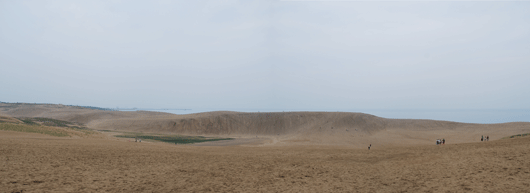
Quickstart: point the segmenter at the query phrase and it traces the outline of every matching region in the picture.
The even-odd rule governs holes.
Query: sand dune
[[[93,129],[189,134],[194,135],[220,135],[243,138],[232,141],[219,141],[199,146],[149,142],[135,143],[125,139],[99,134],[89,135],[82,137],[55,137],[47,135],[0,130],[0,189],[9,192],[249,192],[527,192],[530,188],[529,152],[530,137],[519,137],[512,139],[499,139],[513,134],[530,133],[530,123],[472,124],[427,120],[404,120],[388,119],[360,113],[297,112],[264,113],[214,112],[186,115],[149,112],[117,112],[86,109],[58,105],[0,104],[0,120],[15,125],[18,120],[11,117],[46,117],[85,124]],[[434,145],[435,138],[444,138],[449,142],[445,145]],[[480,135],[490,135],[491,141],[479,142]],[[372,150],[366,150],[367,144],[372,144]]]
[[[231,146],[227,147],[200,147],[185,145],[172,145],[164,143],[138,143],[107,139],[54,137],[36,134],[0,131],[0,190],[8,192],[262,192],[528,192],[530,188],[530,154],[527,150],[530,146],[530,137],[471,143],[439,145],[428,145],[380,148],[376,146],[371,150],[353,148],[345,146],[276,146],[254,147]]]
[[[10,116],[6,115],[4,115],[0,114],[0,124],[1,122],[14,123],[21,123],[23,122],[19,120]]]
[[[106,111],[59,105],[7,104],[0,104],[1,113],[17,117],[46,117],[84,124],[93,129],[104,130],[113,130],[196,135],[251,138],[249,137],[263,137],[272,139],[273,143],[277,145],[346,145],[354,147],[364,148],[369,144],[375,144],[379,146],[421,144],[434,144],[434,140],[438,138],[445,138],[448,143],[462,143],[478,141],[482,135],[489,135],[492,140],[498,139],[511,135],[530,132],[530,123],[526,122],[495,124],[473,124],[444,121],[397,119],[388,119],[361,113],[331,112],[284,112],[262,113],[222,112],[212,112],[184,115],[143,111],[130,112]]]

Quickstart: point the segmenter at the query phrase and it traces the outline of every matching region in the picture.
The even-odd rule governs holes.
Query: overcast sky
[[[65,1],[22,1],[0,0],[0,102],[19,102],[55,103],[107,107],[244,109],[327,109],[530,109],[530,10],[530,2],[470,2],[448,1],[423,2],[413,1],[382,2],[310,1],[191,0],[175,1],[111,1],[107,0]]]

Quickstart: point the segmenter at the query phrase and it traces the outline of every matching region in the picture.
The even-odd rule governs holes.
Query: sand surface
[[[59,105],[0,104],[0,120],[6,124],[24,124],[13,117],[44,117],[73,122],[95,130],[118,131],[70,137],[55,137],[39,134],[10,131],[0,131],[0,192],[239,192],[530,192],[530,137],[507,139],[501,138],[517,134],[530,133],[530,123],[474,124],[427,120],[409,120],[387,119],[361,113],[302,112],[260,113],[216,112],[182,115],[152,112],[120,112],[95,110]],[[112,137],[121,131],[149,133],[230,137],[236,140],[183,145],[148,141],[136,143],[124,138]],[[447,145],[435,145],[435,139],[446,138]],[[490,142],[480,142],[481,135],[490,135]],[[372,150],[367,150],[368,144],[372,144]]]
[[[38,134],[4,131],[0,131],[0,189],[4,192],[208,192],[212,191],[219,192],[530,192],[530,137],[483,142],[441,145],[424,145],[381,148],[373,145],[372,150],[352,148],[347,146],[244,146],[202,147],[187,145],[177,146],[164,143],[137,143],[120,140],[97,138],[82,138],[54,137]]]

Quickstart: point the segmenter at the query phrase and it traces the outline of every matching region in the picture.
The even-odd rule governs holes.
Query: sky
[[[0,0],[0,102],[54,103],[115,108],[154,108],[271,109],[339,110],[350,109],[530,109],[530,1],[327,1],[175,0],[127,1],[123,0],[57,1],[36,0],[32,1]]]

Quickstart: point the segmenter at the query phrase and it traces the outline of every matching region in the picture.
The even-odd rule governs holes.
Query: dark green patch
[[[70,126],[70,128],[77,129],[86,130],[90,130],[88,128],[84,127],[74,126]]]
[[[51,126],[64,127],[68,127],[68,124],[72,124],[71,122],[58,120],[49,118],[45,118],[37,117],[32,119],[35,121],[38,121],[43,123],[43,125]]]
[[[520,134],[509,136],[508,138],[523,137],[530,135],[530,133],[526,133],[524,134]]]
[[[31,118],[16,118],[18,119],[24,123],[30,125],[38,125],[37,123],[33,122]]]
[[[93,133],[87,131],[91,131],[87,128],[82,126],[76,125],[73,123],[66,121],[59,120],[55,119],[39,117],[34,117],[36,118],[16,118],[28,125],[41,125],[57,127],[64,127],[70,129],[76,130],[87,133]]]
[[[210,141],[231,140],[233,139],[231,138],[208,138],[201,136],[163,136],[143,135],[118,135],[114,137],[127,138],[133,138],[146,139],[160,141],[170,143],[179,144],[183,144],[198,143]]]
[[[13,131],[23,132],[36,133],[44,134],[49,135],[56,136],[60,137],[69,136],[67,132],[58,130],[49,130],[41,126],[33,125],[17,124],[7,123],[4,123],[0,124],[0,130]]]

